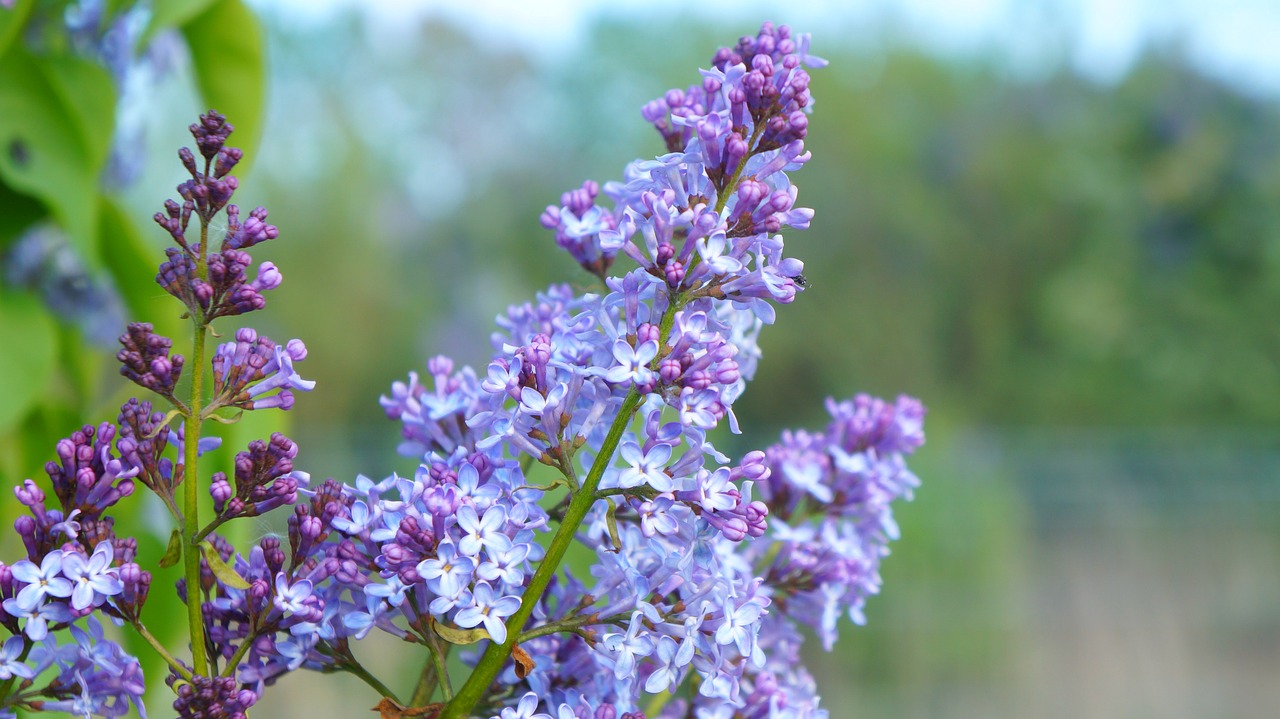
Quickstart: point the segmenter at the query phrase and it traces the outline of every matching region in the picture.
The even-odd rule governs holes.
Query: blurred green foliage
[[[816,420],[821,397],[861,389],[883,393],[909,391],[955,419],[982,425],[1126,426],[1271,423],[1280,418],[1280,378],[1274,358],[1280,334],[1266,319],[1280,292],[1280,146],[1276,105],[1204,76],[1178,56],[1151,51],[1116,85],[1101,85],[1062,69],[1036,81],[1010,79],[995,60],[943,61],[904,46],[884,52],[840,51],[842,38],[818,35],[816,46],[833,64],[814,73],[815,108],[809,143],[815,159],[796,177],[802,204],[818,210],[812,229],[788,237],[812,285],[764,336],[766,358],[740,409],[750,426],[779,426],[801,412]],[[607,23],[591,33],[593,44],[562,64],[538,71],[514,52],[489,53],[446,25],[430,25],[403,55],[353,62],[315,100],[341,138],[331,181],[289,176],[288,166],[274,169],[273,211],[306,240],[282,247],[299,282],[329,282],[331,266],[308,259],[344,253],[341,297],[311,291],[316,335],[336,325],[383,351],[360,357],[360,370],[338,346],[316,353],[316,369],[341,362],[341,403],[319,410],[325,417],[378,421],[370,393],[439,350],[482,362],[491,314],[553,281],[588,285],[535,222],[540,209],[586,177],[610,180],[627,159],[661,152],[657,139],[638,116],[638,105],[669,87],[689,84],[719,35],[699,25],[664,43],[663,53],[642,53],[671,30]],[[427,166],[440,207],[421,209],[386,148],[414,148],[426,135],[437,142],[438,154],[409,152],[410,164]],[[377,72],[379,86],[397,112],[416,113],[411,124],[384,128],[350,92]],[[316,53],[285,31],[280,53],[300,65]],[[280,128],[316,120],[273,108]],[[493,158],[492,168],[468,158],[481,151]],[[386,319],[375,327],[358,321],[371,313]]]

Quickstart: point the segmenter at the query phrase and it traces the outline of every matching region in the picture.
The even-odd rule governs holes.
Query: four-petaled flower
[[[0,680],[8,680],[18,676],[27,679],[32,679],[35,675],[33,669],[19,660],[24,647],[24,640],[19,636],[11,636],[0,649]]]
[[[14,580],[28,584],[16,596],[16,605],[26,610],[35,610],[41,603],[45,596],[64,598],[71,596],[74,588],[71,582],[61,574],[65,554],[59,550],[54,550],[45,556],[39,567],[28,560],[22,560],[14,564],[11,569]]]
[[[506,508],[500,505],[492,506],[485,511],[483,517],[478,516],[475,508],[469,505],[464,505],[458,510],[457,521],[458,525],[465,533],[458,544],[458,550],[464,555],[473,557],[478,555],[483,547],[491,552],[504,551],[511,547],[511,539],[501,531],[507,519]]]
[[[652,340],[643,343],[637,348],[633,348],[626,340],[620,339],[614,343],[612,354],[617,364],[604,373],[604,378],[610,382],[617,383],[630,382],[641,387],[651,385],[655,379],[655,373],[647,366],[657,355],[659,348],[658,343]]]
[[[71,601],[72,608],[79,611],[98,604],[107,597],[116,595],[123,591],[123,584],[119,578],[118,570],[110,566],[114,558],[111,541],[103,541],[96,546],[93,553],[87,560],[78,553],[66,553],[63,560],[63,574],[74,586]]]
[[[640,636],[642,611],[635,611],[632,616],[628,630],[626,634],[614,633],[603,635],[603,645],[617,656],[614,661],[614,674],[617,679],[623,680],[634,675],[638,657],[648,656],[653,652],[654,646],[652,639],[647,636]]]
[[[47,602],[33,609],[23,608],[15,598],[10,598],[3,601],[4,611],[13,617],[27,620],[23,631],[32,641],[40,641],[47,636],[49,623],[70,622],[72,618],[71,611],[64,602]]]
[[[539,701],[538,696],[532,692],[528,692],[521,698],[516,707],[505,707],[501,710],[500,714],[490,719],[551,719],[550,715],[539,713],[535,714]]]
[[[669,444],[658,443],[644,453],[636,442],[625,442],[618,448],[622,459],[631,466],[620,473],[617,480],[619,488],[632,488],[646,483],[659,492],[667,492],[673,489],[672,478],[663,471],[672,454],[672,448]]]
[[[417,573],[426,580],[429,588],[440,596],[449,597],[457,597],[468,584],[475,565],[471,558],[460,554],[456,545],[451,542],[443,542],[437,548],[436,557],[421,561],[416,567]]]
[[[283,572],[278,572],[275,581],[276,595],[274,599],[274,605],[285,613],[290,614],[308,611],[304,603],[312,594],[313,590],[312,582],[306,579],[300,580],[290,585],[288,578]]]
[[[506,641],[507,630],[501,618],[514,614],[519,609],[521,601],[518,597],[512,596],[497,597],[491,586],[486,582],[480,581],[472,592],[473,604],[459,611],[454,620],[460,627],[471,628],[483,624],[493,641],[501,643]]]

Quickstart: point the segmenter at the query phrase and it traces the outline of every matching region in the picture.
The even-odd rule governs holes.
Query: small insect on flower
[[[803,274],[798,274],[794,276],[793,280],[795,284],[803,288],[808,288],[811,284]]]

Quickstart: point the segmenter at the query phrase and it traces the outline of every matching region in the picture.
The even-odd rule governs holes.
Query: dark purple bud
[[[671,357],[667,357],[662,360],[659,366],[659,376],[664,384],[674,384],[680,377],[683,372],[683,369],[679,360]]]
[[[652,341],[660,343],[662,339],[660,327],[655,324],[646,322],[640,324],[637,330],[637,336],[636,341],[638,345],[650,341]]]
[[[200,175],[200,171],[197,167],[194,155],[188,147],[179,148],[178,155],[183,165],[194,178],[198,179]]]
[[[673,288],[677,288],[683,280],[685,275],[685,269],[683,264],[677,260],[673,260],[666,265],[665,270],[665,278],[668,285]]]
[[[214,177],[219,178],[226,176],[243,157],[243,152],[238,148],[232,148],[224,147],[219,150],[215,164]]]
[[[234,130],[234,126],[227,122],[225,117],[215,110],[211,110],[207,113],[200,115],[198,123],[190,125],[189,129],[202,156],[211,162],[223,147],[228,137]]]

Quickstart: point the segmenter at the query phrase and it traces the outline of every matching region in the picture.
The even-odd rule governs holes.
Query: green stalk
[[[401,703],[395,693],[379,680],[365,669],[360,663],[353,658],[351,658],[342,665],[342,670],[347,672],[358,678],[379,693],[379,695],[394,700],[397,704]]]
[[[507,621],[507,640],[501,644],[491,642],[468,679],[442,711],[437,719],[457,719],[468,714],[490,688],[509,656],[534,608],[540,601],[552,577],[560,565],[579,527],[596,500],[596,490],[623,434],[640,402],[640,394],[634,388],[629,391],[589,472],[582,485],[574,494],[560,526],[523,595],[520,608]]]
[[[194,333],[192,358],[188,365],[192,376],[191,397],[184,423],[183,519],[182,526],[184,569],[187,593],[187,614],[194,675],[206,676],[209,672],[200,595],[200,547],[197,537],[200,526],[198,514],[198,494],[199,488],[197,465],[198,445],[202,427],[202,419],[206,326],[198,305],[193,303],[191,309]],[[208,229],[207,223],[202,219],[200,252],[197,264],[197,273],[203,279],[207,273],[207,251]]]
[[[470,712],[489,689],[509,656],[534,608],[540,601],[553,575],[558,568],[580,525],[598,497],[597,489],[605,470],[612,461],[615,450],[641,399],[640,394],[633,388],[628,394],[584,482],[574,493],[560,525],[544,557],[524,593],[520,608],[507,621],[508,637],[502,644],[490,643],[467,681],[436,719],[459,719]],[[686,293],[676,293],[670,297],[670,303],[660,320],[659,333],[664,345],[674,323],[675,314],[688,300]],[[746,162],[745,157],[719,194],[715,209],[717,213],[723,212],[729,197],[741,181]],[[754,148],[765,127],[760,124],[753,132],[749,145]],[[689,268],[695,267],[699,257],[695,254]]]
[[[134,628],[166,662],[167,664],[185,680],[191,681],[192,677],[192,673],[172,656],[162,644],[149,631],[140,621],[135,621],[131,623]]]

